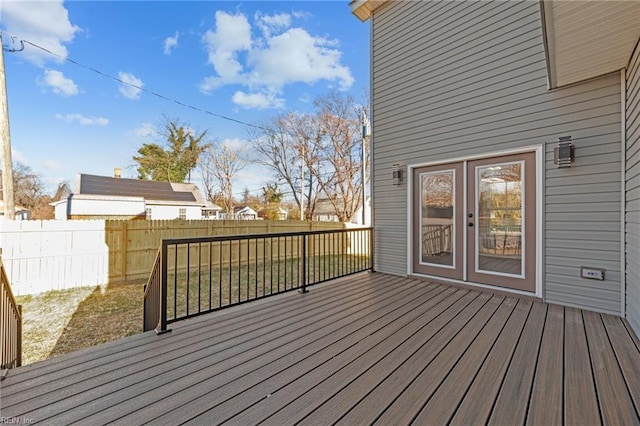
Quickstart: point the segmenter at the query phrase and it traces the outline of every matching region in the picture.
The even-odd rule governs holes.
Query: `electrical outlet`
[[[581,268],[581,277],[584,278],[598,280],[604,280],[605,272],[605,270],[600,268],[582,267]]]

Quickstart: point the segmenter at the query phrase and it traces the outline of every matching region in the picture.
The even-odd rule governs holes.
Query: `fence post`
[[[161,255],[161,266],[160,310],[160,319],[158,327],[155,331],[159,335],[169,332],[172,330],[167,328],[167,284],[168,276],[167,272],[168,262],[168,253],[167,244],[162,240]],[[177,257],[177,250],[176,255]]]
[[[302,293],[306,293],[309,291],[306,289],[307,275],[307,263],[306,259],[307,247],[307,235],[303,233],[302,238],[302,289],[299,291]]]

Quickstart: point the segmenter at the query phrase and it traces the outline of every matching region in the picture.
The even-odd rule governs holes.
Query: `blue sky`
[[[114,167],[122,167],[124,177],[137,177],[132,157],[143,143],[162,140],[157,135],[165,117],[179,120],[198,132],[207,130],[209,138],[228,144],[247,145],[245,126],[159,98],[152,92],[194,107],[244,122],[256,123],[286,112],[310,110],[314,97],[338,89],[363,100],[369,88],[369,28],[352,15],[347,1],[259,1],[237,2],[198,1],[24,1],[2,0],[0,4],[0,18],[4,44],[19,48],[19,43],[11,44],[11,35],[54,52],[55,56],[27,44],[22,52],[4,52],[13,160],[27,164],[41,176],[49,191],[62,179],[74,184],[77,173],[112,176]],[[233,191],[239,194],[245,186],[256,194],[270,177],[256,165],[244,169]],[[99,73],[126,81],[146,90],[124,85]]]

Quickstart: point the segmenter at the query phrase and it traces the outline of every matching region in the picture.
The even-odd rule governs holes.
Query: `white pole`
[[[368,121],[366,111],[366,107],[363,111],[362,132],[362,160],[361,169],[362,201],[362,225],[366,224],[365,208],[366,202],[366,189],[365,185],[366,171],[366,161],[365,146],[369,131],[368,125]]]
[[[2,145],[2,181],[4,208],[4,217],[11,220],[15,219],[15,206],[11,149],[9,126],[8,105],[7,101],[6,84],[3,49],[2,46],[2,35],[0,32],[0,110],[3,112],[0,116],[0,137]]]
[[[305,155],[305,149],[304,144],[301,149],[302,154],[301,161],[301,177],[300,200],[300,220],[303,221],[305,220],[304,215],[304,177]]]

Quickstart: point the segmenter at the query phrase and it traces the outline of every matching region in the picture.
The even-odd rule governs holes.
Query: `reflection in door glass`
[[[522,218],[523,204],[522,163],[513,163],[481,167],[477,168],[478,178],[478,193],[476,198],[477,202],[478,214],[476,237],[477,257],[476,262],[477,270],[518,275],[522,275]]]
[[[421,203],[421,262],[446,266],[454,266],[454,211],[454,170],[441,171],[421,174],[420,185]]]

